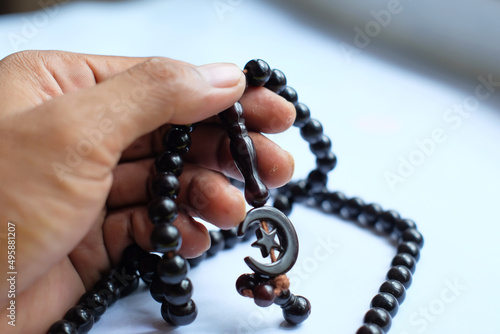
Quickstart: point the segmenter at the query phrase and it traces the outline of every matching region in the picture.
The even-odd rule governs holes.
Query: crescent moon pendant
[[[268,264],[258,262],[253,257],[247,257],[244,259],[247,265],[258,274],[273,277],[281,275],[289,271],[295,263],[298,255],[298,240],[296,232],[291,222],[286,215],[274,207],[265,206],[251,209],[247,214],[245,219],[239,224],[237,233],[240,237],[244,235],[250,225],[264,221],[270,222],[276,230],[281,248],[277,261]]]

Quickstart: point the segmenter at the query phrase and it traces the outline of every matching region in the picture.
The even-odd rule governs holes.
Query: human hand
[[[9,221],[16,223],[16,327],[10,327],[6,322],[7,281],[1,280],[0,333],[44,333],[52,323],[60,318],[112,265],[117,263],[124,248],[135,241],[146,250],[150,249],[149,237],[153,227],[147,217],[148,191],[146,185],[153,172],[153,157],[161,148],[161,136],[171,124],[186,124],[203,121],[192,134],[192,148],[185,158],[185,169],[180,177],[181,189],[177,202],[185,209],[174,222],[184,236],[180,253],[187,257],[195,257],[210,246],[206,228],[191,217],[196,215],[221,228],[231,228],[244,219],[246,202],[240,192],[230,185],[225,176],[240,177],[231,158],[226,132],[213,116],[240,100],[247,111],[246,121],[258,153],[260,175],[269,187],[275,187],[287,183],[293,172],[293,158],[258,132],[281,132],[293,124],[295,112],[293,106],[282,98],[263,88],[249,88],[243,96],[246,81],[241,71],[233,64],[196,66],[163,58],[133,58],[94,56],[52,51],[30,51],[12,55],[0,61],[0,122],[2,162],[0,166],[0,198],[2,227]],[[6,230],[0,232],[2,253],[7,251]],[[0,265],[2,272],[8,272],[7,261],[1,260]]]

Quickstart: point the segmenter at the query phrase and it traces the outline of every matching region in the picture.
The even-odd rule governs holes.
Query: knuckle
[[[140,64],[137,69],[138,73],[133,74],[138,79],[141,86],[149,91],[149,95],[156,98],[161,101],[166,105],[168,105],[170,110],[179,110],[185,101],[179,100],[179,95],[183,96],[182,92],[187,92],[192,90],[192,85],[193,78],[196,78],[196,71],[190,66],[168,58],[154,57]]]
[[[186,73],[188,66],[177,63],[167,58],[155,57],[148,60],[141,64],[140,69],[143,74],[145,74],[146,78],[155,82],[158,84],[163,85],[167,84],[170,85],[179,83],[180,79],[184,77]]]
[[[29,50],[27,51],[22,51],[14,53],[6,57],[0,61],[0,67],[4,73],[6,72],[10,72],[14,71],[19,68],[21,69],[32,70],[35,66],[37,62],[36,60],[39,56],[40,51],[35,51]]]

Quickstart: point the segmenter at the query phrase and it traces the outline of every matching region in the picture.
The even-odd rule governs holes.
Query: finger
[[[246,211],[246,207],[245,200],[242,193],[238,189],[231,185],[228,179],[223,175],[217,172],[211,170],[200,168],[189,168],[182,173],[189,182],[185,192],[181,191],[178,198],[181,207],[186,210],[193,216],[199,217],[208,222],[220,228],[227,229],[235,226],[245,219]],[[181,182],[185,182],[181,174]]]
[[[47,131],[52,131],[60,138],[65,138],[65,145],[78,145],[84,141],[90,142],[92,150],[85,158],[86,161],[95,161],[110,167],[117,162],[122,151],[138,138],[168,122],[180,124],[187,124],[203,120],[230,106],[239,99],[243,92],[245,79],[242,73],[234,64],[214,64],[195,67],[180,65],[176,62],[161,58],[153,58],[92,88],[72,94],[68,94],[43,104],[43,113],[37,113],[31,121]],[[66,110],[74,110],[70,114]]]
[[[229,146],[230,141],[225,132],[219,132],[211,129],[217,125],[206,125],[193,132],[192,147],[186,156],[189,161],[209,169],[220,171],[226,175],[238,179],[243,179],[234,162]],[[292,177],[294,170],[294,161],[291,154],[269,139],[258,133],[249,133],[252,140],[257,151],[257,159],[259,175],[267,186],[273,188],[279,187],[287,183]]]
[[[229,139],[226,132],[221,126],[214,124],[201,124],[191,133],[192,141],[191,149],[185,157],[185,160],[213,170],[221,172],[230,177],[241,179],[241,175],[236,166],[229,148]],[[257,150],[257,158],[259,173],[262,179],[268,187],[274,188],[282,186],[290,180],[294,171],[294,160],[290,153],[286,151],[269,139],[257,133],[249,133]],[[145,135],[135,142],[133,147],[130,147],[128,158],[140,151],[143,153],[154,151],[160,152],[162,148],[160,135],[151,135],[158,138],[152,143]],[[154,155],[152,152],[148,157]]]
[[[295,120],[296,114],[295,108],[292,103],[288,102],[284,98],[265,88],[261,87],[249,87],[245,92],[240,101],[242,103],[245,113],[245,120],[247,128],[255,132],[272,133],[280,133],[286,130],[292,126]]]
[[[105,214],[104,210],[98,220],[98,223],[94,224],[89,232],[77,246],[73,249],[69,255],[69,257],[75,269],[78,273],[87,290],[91,289],[94,284],[101,278],[102,274],[107,271],[110,265],[108,253],[107,253],[103,239],[102,223],[104,220]]]
[[[290,128],[293,124],[296,114],[294,106],[283,98],[269,90],[261,87],[249,87],[240,100],[245,111],[245,121],[248,129],[255,132],[272,133],[280,133]],[[124,151],[121,158],[122,161],[134,160],[151,156],[155,153],[155,148],[161,149],[161,139],[164,132],[168,130],[168,127],[164,127],[155,131],[140,138]],[[220,128],[220,133],[226,133],[226,129]],[[212,123],[218,123],[217,121],[211,120]],[[217,116],[213,119],[217,120]]]
[[[245,202],[242,194],[239,190],[232,186],[226,177],[219,173],[201,168],[189,163],[185,165],[184,170],[179,179],[181,190],[176,201],[180,210],[188,211],[194,216],[199,217],[221,228],[230,228],[243,221],[246,211]],[[110,209],[142,204],[146,205],[149,200],[148,186],[154,172],[153,161],[149,159],[131,163],[121,164],[114,170],[114,180],[107,203]]]
[[[135,205],[147,204],[150,199],[149,192],[149,185],[155,173],[153,163],[154,159],[144,159],[138,161],[119,164],[113,171],[113,182],[107,200],[107,207],[110,209],[115,209]]]
[[[154,227],[149,220],[147,214],[147,208],[144,206],[122,209],[109,213],[109,214],[103,226],[104,241],[111,261],[114,265],[120,261],[123,250],[134,241],[142,248],[151,252],[150,236]],[[182,236],[182,244],[179,253],[188,258],[192,258],[200,255],[210,247],[210,240],[207,230],[201,223],[197,222],[184,212],[181,212],[173,224],[179,229]]]
[[[160,127],[154,131],[144,135],[140,137],[136,140],[128,147],[123,151],[120,158],[120,162],[124,162],[153,157],[162,151],[162,138],[165,133],[172,126],[168,125]]]
[[[36,51],[30,50],[12,54],[0,61],[0,72],[4,80],[0,83],[0,98],[4,103],[1,114],[23,111],[38,105],[56,96],[83,89],[89,88],[149,59],[150,58],[106,56],[82,54],[60,51]]]

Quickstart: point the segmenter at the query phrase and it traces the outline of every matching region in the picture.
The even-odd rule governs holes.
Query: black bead
[[[392,266],[394,266],[401,265],[406,267],[407,268],[413,273],[415,272],[416,265],[416,261],[414,257],[409,254],[405,253],[398,253],[394,258],[392,262]]]
[[[208,253],[204,252],[199,256],[194,258],[188,259],[188,261],[191,267],[194,267],[200,264],[203,260],[207,258],[207,254]]]
[[[260,59],[255,59],[250,61],[245,65],[244,70],[247,84],[251,86],[264,86],[269,79],[272,72],[268,64],[264,61]]]
[[[238,277],[238,278],[235,284],[236,288],[236,289],[240,295],[244,296],[244,295],[243,291],[246,289],[251,290],[253,291],[257,283],[257,278],[256,280],[255,274],[243,274]]]
[[[74,323],[80,333],[84,334],[89,332],[93,326],[94,322],[94,318],[93,311],[86,307],[87,306],[78,305],[69,309],[65,315],[63,319]]]
[[[280,294],[275,298],[274,303],[280,306],[285,306],[288,302],[289,304],[291,297],[292,299],[292,295],[289,289],[285,290],[282,290]]]
[[[156,302],[162,303],[165,301],[164,290],[164,288],[166,284],[162,282],[158,276],[159,275],[154,275],[150,287],[149,287],[151,295]]]
[[[392,295],[388,293],[386,293],[382,292],[378,294],[372,299],[371,306],[372,308],[379,307],[384,309],[389,312],[389,314],[393,317],[397,314],[398,308],[399,306],[396,298]]]
[[[67,320],[60,320],[55,323],[49,328],[48,333],[49,334],[79,334],[76,324]]]
[[[224,249],[224,238],[221,232],[220,231],[210,230],[209,233],[211,244],[210,248],[207,251],[207,256],[209,257],[213,256],[219,252],[220,250]]]
[[[404,285],[407,289],[409,288],[412,282],[412,273],[407,267],[400,265],[392,267],[388,272],[387,277],[388,280],[394,280],[398,281]]]
[[[120,298],[128,295],[137,289],[139,282],[139,276],[136,270],[133,272],[128,271],[124,266],[119,266],[113,269],[108,277],[112,280],[119,292]],[[106,294],[100,294],[104,296]]]
[[[264,87],[278,94],[286,87],[287,80],[283,72],[277,69],[273,69],[270,77],[266,84],[265,83]]]
[[[397,231],[402,232],[407,229],[412,228],[416,228],[416,225],[414,221],[410,219],[401,219],[401,218],[396,220],[395,227]]]
[[[310,116],[311,116],[309,108],[304,104],[299,102],[295,106],[296,113],[296,117],[293,126],[300,128],[301,128],[310,120]]]
[[[394,280],[388,280],[383,283],[378,291],[388,293],[395,297],[398,302],[399,306],[403,302],[406,296],[406,290],[403,284],[398,281]]]
[[[298,95],[296,91],[292,87],[288,86],[287,86],[278,94],[281,96],[287,100],[287,101],[292,103],[292,104],[296,105],[298,101]]]
[[[158,265],[158,276],[164,283],[169,284],[177,284],[186,278],[189,268],[188,262],[184,258],[177,254],[172,255],[168,254],[163,256]]]
[[[328,211],[328,206],[326,202],[325,204],[326,197],[328,194],[329,193],[327,188],[325,187],[323,187],[323,188],[319,190],[312,193],[312,197],[314,201],[314,205],[315,205],[322,209],[326,211]]]
[[[329,206],[329,210],[333,213],[339,213],[341,210],[345,205],[346,200],[346,196],[341,192],[336,192],[330,193],[325,195],[325,200],[328,204]]]
[[[359,328],[356,333],[357,334],[385,334],[385,332],[378,326],[374,324],[365,324]]]
[[[273,304],[275,300],[276,297],[274,293],[274,289],[272,285],[267,282],[263,282],[255,286],[253,290],[254,296],[254,300],[255,304],[261,307],[267,307]]]
[[[318,170],[314,170],[309,173],[309,174],[307,178],[307,189],[308,189],[312,192],[316,192],[320,191],[326,186],[328,179],[327,175]]]
[[[400,217],[399,213],[393,210],[387,210],[389,211],[385,211],[380,214],[379,219],[377,223],[383,231],[387,233],[391,233],[394,229],[396,221],[400,218]]]
[[[300,324],[308,318],[311,312],[311,306],[309,301],[305,298],[301,296],[294,296],[292,303],[287,306],[282,307],[283,309],[283,316],[286,321],[291,324],[294,325]]]
[[[155,168],[157,173],[168,172],[172,173],[178,177],[182,172],[184,165],[182,159],[179,154],[169,151],[165,151],[159,155],[155,160]]]
[[[291,187],[293,184],[293,182],[290,182],[276,189],[278,194],[283,195],[287,197],[291,197]]]
[[[392,323],[392,320],[390,315],[385,309],[381,308],[372,308],[365,314],[364,321],[367,324],[375,324],[378,326],[385,332],[389,331],[390,328]]]
[[[189,134],[185,131],[181,129],[177,128],[171,128],[164,134],[163,139],[163,146],[166,151],[174,152],[181,155],[186,153],[189,151],[191,144],[191,138]]]
[[[291,185],[290,190],[293,203],[294,202],[300,203],[308,199],[309,197],[309,190],[308,185],[306,180],[301,180]]]
[[[401,235],[401,239],[404,241],[415,242],[418,246],[419,248],[423,248],[424,240],[422,235],[419,231],[414,228],[410,228],[405,230],[404,230]]]
[[[172,128],[176,128],[184,131],[188,133],[190,133],[197,127],[198,123],[190,123],[192,124],[180,125],[174,124],[173,123]]]
[[[319,140],[314,143],[311,143],[309,147],[310,147],[311,152],[318,158],[323,158],[327,156],[331,151],[332,143],[329,137],[324,134],[319,138]]]
[[[418,246],[419,245],[414,242],[408,241],[407,242],[403,242],[399,244],[397,249],[397,253],[407,253],[414,257],[417,263],[420,257],[420,251]]]
[[[310,143],[314,143],[320,140],[323,134],[323,127],[321,123],[317,120],[315,119],[309,119],[309,121],[300,129],[300,133],[303,139]]]
[[[137,289],[139,285],[139,276],[136,274],[132,275],[129,275],[125,276],[123,281],[121,285],[119,284],[118,286],[120,290],[120,296],[121,298],[125,297],[129,295]]]
[[[162,303],[161,312],[165,320],[176,326],[182,326],[187,325],[191,323],[196,319],[197,313],[197,309],[196,304],[191,299],[189,302],[183,305],[173,305],[166,302]]]
[[[277,194],[274,198],[274,201],[273,206],[288,216],[291,213],[292,209],[292,204],[287,196],[281,194]]]
[[[174,174],[170,173],[159,173],[154,176],[151,185],[151,189],[154,196],[159,197],[169,197],[175,200],[180,190],[180,184],[178,178]]]
[[[165,223],[163,224],[156,225],[151,234],[150,239],[152,247],[155,252],[168,253],[166,252],[176,251],[180,249],[182,242],[182,237],[180,231],[172,224]]]
[[[365,205],[364,205],[361,213],[369,226],[375,226],[380,216],[380,215],[383,211],[380,205],[373,203]]]
[[[350,219],[356,219],[361,213],[362,209],[364,205],[365,204],[363,200],[357,197],[353,197],[345,201],[345,208]]]
[[[245,198],[248,203],[255,207],[263,206],[267,201],[269,197],[269,190],[258,174],[255,145],[249,136],[245,126],[245,120],[243,108],[238,101],[233,106],[219,113],[219,118],[227,130],[227,134],[230,140],[230,150],[234,161],[245,181]]]
[[[150,253],[146,256],[142,258],[139,264],[138,269],[141,279],[147,284],[151,284],[152,280],[157,268],[159,262],[161,258],[159,255]]]
[[[116,302],[120,297],[120,290],[116,282],[116,278],[109,276],[102,279],[94,286],[94,290],[106,299],[108,306],[110,306]],[[112,275],[114,271],[112,271],[111,274]]]
[[[178,215],[178,211],[176,203],[172,199],[168,197],[164,197],[162,198],[156,198],[152,200],[149,204],[148,209],[148,215],[151,222],[156,225],[161,224],[168,223],[172,223],[176,219]]]
[[[337,164],[337,158],[333,152],[329,151],[324,157],[316,159],[316,163],[317,169],[326,174],[335,168]]]
[[[119,267],[125,267],[128,273],[132,274],[136,272],[138,268],[138,264],[140,260],[143,256],[147,255],[148,253],[135,243],[126,247],[123,252],[121,261]]]
[[[235,227],[230,229],[224,230],[221,229],[220,231],[223,236],[224,240],[224,248],[226,249],[230,249],[234,247],[239,241],[240,240],[237,235],[237,228]]]
[[[80,305],[85,306],[94,312],[94,319],[95,321],[99,320],[106,310],[108,306],[106,299],[99,293],[91,290],[83,294],[79,302]]]
[[[193,285],[189,279],[184,279],[179,283],[175,285],[168,285],[170,284],[165,285],[163,290],[165,299],[168,303],[175,305],[182,305],[188,303],[193,293]]]

